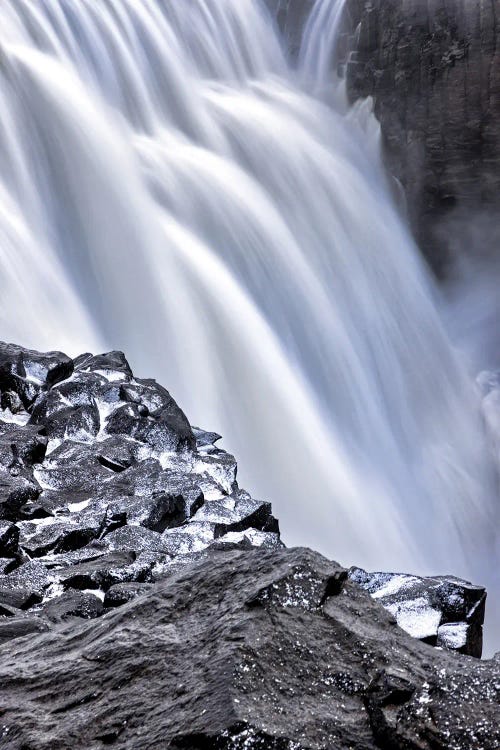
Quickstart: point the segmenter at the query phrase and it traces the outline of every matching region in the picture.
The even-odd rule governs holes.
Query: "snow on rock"
[[[43,354],[0,342],[0,616],[13,616],[18,611],[45,624],[75,617],[92,618],[101,616],[107,607],[128,601],[134,586],[150,584],[202,553],[212,546],[228,544],[218,540],[228,533],[240,534],[229,541],[233,547],[281,547],[278,525],[268,504],[253,500],[237,487],[235,458],[213,445],[221,436],[192,427],[167,390],[153,380],[135,378],[123,353],[85,354],[72,360],[61,352]],[[106,591],[119,585],[132,587],[105,600]],[[24,633],[25,628],[3,630],[3,640],[7,632]]]
[[[421,578],[411,575],[384,573],[370,573],[358,568],[352,568],[349,574],[351,579],[357,583],[386,608],[395,618],[399,626],[409,634],[427,643],[474,656],[480,657],[482,652],[482,630],[484,619],[486,593],[484,588],[450,576]]]
[[[0,617],[36,618],[34,628],[74,617],[93,618],[122,604],[186,565],[220,550],[281,549],[279,527],[269,503],[255,499],[238,487],[236,458],[215,446],[221,435],[192,426],[167,390],[153,380],[135,377],[123,353],[85,354],[72,360],[61,352],[42,354],[0,342]],[[480,655],[485,591],[454,578],[424,579],[409,575],[371,574],[354,568],[349,574],[395,617],[400,626],[413,636],[436,646]],[[270,588],[260,588],[259,601],[280,601],[283,607],[317,608],[325,593],[306,571],[296,570]],[[25,627],[4,629],[1,638],[27,632]]]

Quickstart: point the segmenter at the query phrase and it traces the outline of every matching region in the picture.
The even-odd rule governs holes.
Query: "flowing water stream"
[[[239,460],[242,484],[272,501],[287,543],[309,545],[342,562],[425,573],[449,572],[485,580],[493,555],[498,514],[492,467],[473,387],[444,332],[437,309],[437,292],[394,205],[379,153],[378,126],[367,103],[349,109],[340,82],[328,71],[342,2],[318,0],[305,32],[298,70],[287,61],[271,18],[258,0],[2,0],[0,12],[0,338],[38,348],[60,348],[70,353],[123,347],[137,372],[164,382],[195,424],[220,431]]]

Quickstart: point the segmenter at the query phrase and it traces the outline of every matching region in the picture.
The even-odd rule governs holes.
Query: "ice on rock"
[[[351,568],[350,578],[361,586],[394,616],[399,626],[412,636],[428,643],[460,651],[475,656],[480,656],[482,649],[482,631],[486,593],[484,588],[450,576],[420,578],[412,575],[381,573],[369,573],[358,568]]]
[[[441,612],[430,607],[428,601],[424,596],[407,601],[403,601],[392,604],[385,604],[386,609],[394,615],[400,627],[413,637],[423,640],[432,639],[437,637],[438,629],[441,619]]]
[[[1,392],[0,433],[0,486],[7,499],[0,504],[5,516],[2,553],[13,555],[2,564],[4,589],[11,592],[5,606],[37,607],[54,623],[70,617],[98,617],[105,611],[94,603],[112,586],[122,586],[124,592],[108,597],[111,606],[119,606],[140,587],[203,555],[226,534],[222,543],[250,547],[270,547],[280,544],[278,528],[267,503],[255,501],[236,486],[236,459],[213,445],[221,436],[192,428],[169,392],[155,381],[135,378],[122,352],[94,356],[87,353],[73,360],[60,353],[40,354],[0,344],[1,355],[26,364],[19,376],[24,378],[23,402],[14,392]],[[13,444],[20,465],[16,477],[10,474]],[[28,558],[37,558],[28,563],[20,564]]]
[[[460,651],[466,647],[467,643],[469,627],[467,623],[448,623],[440,626],[438,630],[438,645],[447,648],[447,649]]]

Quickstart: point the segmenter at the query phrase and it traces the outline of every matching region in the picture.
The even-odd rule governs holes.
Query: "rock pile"
[[[181,566],[205,556],[209,547],[281,548],[278,525],[269,503],[255,500],[237,486],[235,458],[214,446],[221,436],[193,427],[167,391],[153,380],[136,379],[121,351],[100,355],[85,354],[73,360],[59,352],[43,354],[0,342],[0,642],[44,630],[61,621],[77,617],[91,619],[132,600]],[[354,568],[350,576],[392,613],[404,630],[428,643],[480,657],[481,653],[485,590],[455,579],[428,579],[388,574],[369,574]]]
[[[43,354],[0,343],[0,642],[28,632],[46,629],[48,623],[76,616],[94,617],[129,600],[171,571],[172,566],[194,559],[212,545],[226,545],[280,547],[279,530],[269,503],[257,501],[237,486],[235,458],[214,446],[220,436],[192,427],[169,393],[154,381],[135,378],[124,355],[118,351],[98,356],[86,354],[73,360],[59,352]]]

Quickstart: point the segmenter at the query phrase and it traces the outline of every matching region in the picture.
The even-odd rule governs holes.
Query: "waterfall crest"
[[[332,95],[342,84],[326,71],[342,3],[318,1],[307,29],[298,72],[289,65],[270,17],[259,0],[198,0],[164,3],[158,0],[5,0],[0,7],[0,246],[2,261],[1,338],[38,348],[61,348],[75,354],[83,350],[123,347],[138,371],[155,372],[193,419],[222,433],[244,471],[243,482],[273,501],[287,543],[313,546],[344,563],[475,576],[494,541],[491,530],[498,519],[491,468],[474,391],[444,332],[435,305],[437,293],[393,204],[379,154],[376,122],[366,105],[350,110],[343,99],[317,94],[330,85]],[[327,21],[334,33],[319,34]]]

